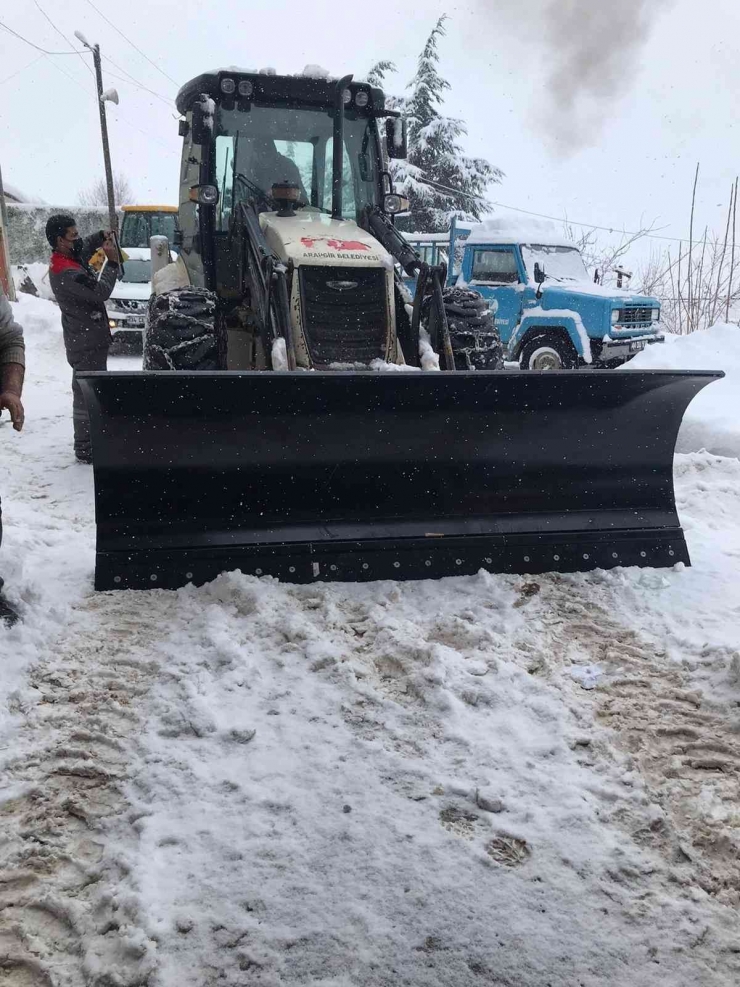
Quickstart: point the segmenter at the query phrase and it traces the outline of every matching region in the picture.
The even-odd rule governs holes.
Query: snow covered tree
[[[468,132],[464,122],[441,114],[439,108],[450,85],[439,73],[438,40],[446,34],[444,24],[447,17],[442,15],[433,29],[419,57],[416,74],[407,88],[412,92],[403,100],[389,98],[388,105],[405,113],[409,130],[409,153],[407,161],[391,161],[390,168],[396,190],[409,198],[411,208],[409,215],[398,220],[399,228],[407,231],[440,232],[448,230],[453,217],[477,222],[491,207],[484,197],[488,186],[501,180],[503,172],[484,159],[466,157],[457,141]],[[367,80],[382,86],[386,73],[394,69],[392,62],[380,61],[372,68]]]

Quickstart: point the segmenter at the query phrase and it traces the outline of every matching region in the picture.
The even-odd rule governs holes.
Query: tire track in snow
[[[138,705],[157,670],[148,657],[148,646],[165,620],[169,602],[165,594],[148,593],[145,607],[134,593],[92,596],[73,610],[68,627],[31,672],[29,685],[39,694],[36,703],[17,710],[25,715],[25,723],[18,732],[14,756],[5,763],[4,778],[9,787],[0,808],[0,982],[5,987],[135,987],[146,984],[153,965],[153,945],[139,929],[136,895],[118,888],[128,873],[128,850],[136,843],[135,823],[123,792],[141,723]]]
[[[627,770],[636,772],[644,784],[651,804],[643,812],[620,805],[607,814],[626,829],[637,844],[656,850],[665,860],[669,882],[681,887],[684,895],[695,900],[705,897],[735,909],[740,901],[740,717],[736,702],[715,700],[696,687],[696,663],[673,661],[662,647],[623,625],[603,606],[574,595],[569,583],[556,576],[541,580],[542,593],[526,604],[544,632],[536,672],[558,665],[564,668],[598,664],[604,674],[592,692],[571,685],[569,692],[591,708],[596,722],[610,729],[612,743],[627,756]],[[726,673],[733,668],[730,649],[716,648],[702,658],[703,670]],[[584,763],[615,762],[607,745],[597,744],[584,749]]]

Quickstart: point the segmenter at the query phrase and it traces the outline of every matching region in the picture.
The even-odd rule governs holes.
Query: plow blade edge
[[[517,573],[584,570],[622,565],[667,566],[690,560],[675,508],[672,468],[674,447],[683,415],[694,394],[721,373],[678,371],[557,372],[553,373],[488,372],[458,373],[79,373],[91,420],[97,526],[96,589],[172,587],[209,581],[229,569],[291,581],[431,578],[486,570]]]

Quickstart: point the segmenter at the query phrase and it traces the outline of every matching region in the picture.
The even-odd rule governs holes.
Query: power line
[[[172,149],[157,137],[148,133],[130,121],[118,111],[117,118],[123,123],[169,150]],[[97,96],[92,93],[81,84],[76,78],[65,71],[56,63],[49,59],[51,64],[74,84],[94,100],[97,102]]]
[[[16,76],[32,66],[45,57],[44,54],[39,54],[34,60],[15,72],[1,80],[0,81],[0,85],[4,84],[12,79]]]
[[[111,58],[106,55],[102,55],[102,58],[113,65],[128,78],[124,78],[113,73],[108,70],[107,73],[110,77],[119,79],[133,85],[166,103],[171,107],[174,105],[174,100],[168,98],[144,85]]]
[[[179,88],[179,84],[148,56],[133,42],[97,7],[90,0],[86,0],[89,6],[93,8],[114,30],[159,72],[172,83]]]
[[[76,50],[61,52],[56,52],[48,51],[25,38],[2,22],[0,22],[0,28],[2,28],[17,38],[45,55],[79,55],[83,53]]]
[[[73,44],[69,40],[54,23],[39,4],[38,0],[34,0],[34,4],[56,33],[68,44]],[[94,76],[93,70],[86,60],[82,51],[77,51],[86,69]]]
[[[527,210],[511,206],[495,200],[489,200],[479,195],[463,192],[426,179],[417,178],[416,181],[442,191],[506,209],[526,215],[595,230],[611,233],[619,233],[626,236],[643,236],[648,238],[681,243],[691,243],[688,238],[673,237],[639,231],[637,232],[620,229],[616,226],[605,226],[578,222],[565,217],[559,217]]]

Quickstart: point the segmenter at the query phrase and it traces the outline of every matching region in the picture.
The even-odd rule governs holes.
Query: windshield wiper
[[[270,209],[274,208],[274,200],[263,189],[246,177],[243,173],[235,172],[234,177],[243,183],[245,187],[263,201]]]

